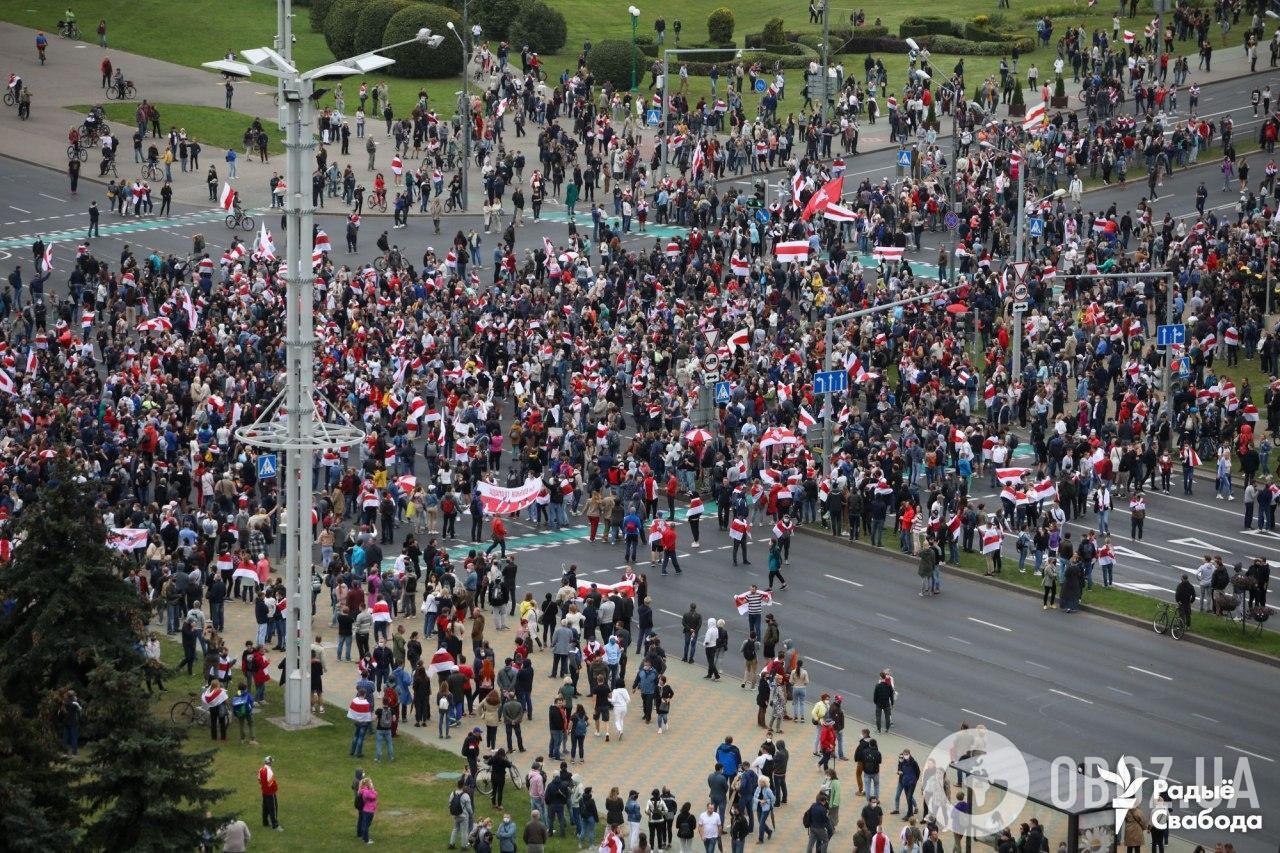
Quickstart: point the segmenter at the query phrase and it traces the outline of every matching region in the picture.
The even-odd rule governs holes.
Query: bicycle
[[[1175,640],[1180,640],[1186,631],[1186,624],[1180,612],[1177,611],[1173,605],[1167,602],[1159,602],[1157,612],[1153,624],[1153,628],[1156,633],[1163,635],[1167,633]]]
[[[113,177],[118,178],[119,176],[114,158],[111,158],[106,165],[101,171],[100,177],[106,176],[108,173]]]
[[[382,255],[375,258],[372,263],[373,266],[376,271],[381,274],[385,274],[388,267],[388,259],[386,255]]]
[[[14,107],[17,103],[17,98],[15,97],[13,89],[11,87],[6,89],[3,96],[3,103],[7,106]]]
[[[79,144],[70,144],[67,149],[67,156],[68,160],[78,160],[81,162],[87,162],[88,156],[88,150]]]
[[[476,788],[483,794],[487,796],[491,795],[493,791],[492,776],[492,770],[490,762],[491,756],[486,756],[485,761],[485,766],[479,768],[476,777]],[[523,787],[524,779],[512,763],[508,768],[508,773],[512,786],[518,790]]]
[[[547,79],[546,71],[541,66],[535,66],[528,72],[538,83],[545,83]]]
[[[61,21],[58,24],[58,33],[63,38],[74,40],[79,40],[82,34],[77,25],[73,22],[69,23]]]
[[[227,228],[232,230],[241,229],[247,231],[253,231],[255,226],[255,222],[252,216],[248,215],[242,210],[238,208],[225,217],[225,223]]]
[[[109,86],[106,91],[106,96],[108,100],[131,100],[136,98],[137,93],[135,85],[130,81],[125,81],[123,87],[115,86]]]
[[[158,163],[148,162],[143,164],[141,171],[141,177],[146,180],[156,182],[160,181],[164,173]]]
[[[199,724],[204,725],[208,724],[210,715],[208,710],[202,703],[197,700],[197,694],[191,694],[191,698],[178,701],[171,707],[170,714],[171,721],[176,724],[190,726]]]
[[[375,195],[369,196],[368,205],[371,210],[375,210],[379,212],[386,212],[387,208],[387,203],[385,194],[381,195]]]

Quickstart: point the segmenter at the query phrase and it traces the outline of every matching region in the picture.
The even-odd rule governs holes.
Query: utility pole
[[[1018,265],[1016,269],[1022,269],[1021,264],[1024,255],[1025,217],[1025,176],[1028,165],[1025,148],[1021,154],[1018,173],[1015,248],[1015,261]],[[1022,312],[1015,310],[1013,314],[1014,324],[1012,373],[1014,377],[1020,376],[1020,367],[1023,327],[1022,326]],[[1021,278],[1016,284],[1022,284]],[[1015,302],[1015,307],[1021,303]]]
[[[463,107],[462,115],[463,127],[463,157],[461,165],[461,210],[468,211],[468,180],[470,149],[470,142],[472,130],[471,104],[469,94],[469,71],[471,40],[471,33],[468,20],[468,1],[464,0],[462,8],[462,24],[463,34],[461,38],[463,51],[462,99]]]
[[[829,97],[829,51],[830,29],[830,0],[823,0],[823,28],[822,51],[822,78],[820,116],[823,124],[826,122]]]

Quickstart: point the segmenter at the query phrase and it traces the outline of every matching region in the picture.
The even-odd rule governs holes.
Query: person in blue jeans
[[[759,780],[759,787],[756,794],[756,806],[758,830],[758,843],[763,843],[766,833],[772,838],[773,830],[769,827],[772,811],[776,803],[776,797],[770,786],[770,781],[766,777]]]
[[[632,510],[623,518],[622,523],[624,538],[624,561],[629,563],[637,560],[638,545],[643,524],[642,519]]]
[[[389,706],[384,698],[382,706],[375,713],[375,762],[380,761],[384,743],[390,761],[394,762],[395,758],[392,737],[397,711]]]

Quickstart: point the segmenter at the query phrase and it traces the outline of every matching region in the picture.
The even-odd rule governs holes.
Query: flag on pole
[[[1037,129],[1044,123],[1047,113],[1047,106],[1042,100],[1042,102],[1029,108],[1025,114],[1023,120],[1023,129],[1026,131],[1032,131]]]
[[[775,244],[774,251],[775,256],[779,261],[807,262],[809,254],[809,244],[807,240],[797,240],[793,241],[781,241]]]
[[[1129,30],[1125,30],[1123,34],[1123,43],[1131,45],[1135,42],[1135,36],[1134,32]]]
[[[225,210],[231,210],[234,204],[235,192],[228,182],[224,182],[223,186],[219,195],[219,205]]]

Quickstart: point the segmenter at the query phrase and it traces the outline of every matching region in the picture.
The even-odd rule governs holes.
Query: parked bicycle
[[[68,146],[67,151],[67,156],[68,160],[78,160],[81,162],[87,162],[88,156],[88,150],[83,146],[79,144],[73,144]]]
[[[61,37],[74,40],[80,39],[81,33],[77,25],[74,21],[68,21],[58,20],[57,25],[58,33]]]
[[[1180,612],[1171,604],[1167,602],[1159,602],[1157,609],[1157,613],[1153,623],[1153,627],[1156,633],[1163,635],[1167,633],[1175,640],[1180,640],[1186,631],[1186,624]]]
[[[190,698],[178,701],[171,707],[170,716],[173,723],[180,725],[207,725],[209,721],[209,711],[199,699],[197,694],[192,693]]]

